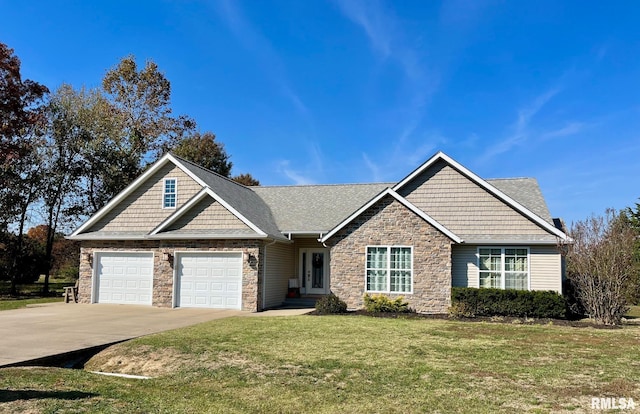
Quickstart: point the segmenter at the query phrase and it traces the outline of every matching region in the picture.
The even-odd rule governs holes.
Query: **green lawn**
[[[380,319],[361,316],[303,316],[274,318],[260,317],[229,318],[134,340],[111,347],[91,360],[84,371],[46,368],[20,368],[0,369],[0,412],[54,412],[262,413],[407,413],[422,412],[463,413],[589,411],[592,397],[626,397],[640,403],[640,363],[640,327],[628,326],[623,329],[603,330],[588,328],[459,322],[440,320]],[[154,376],[150,381],[100,376],[87,371],[94,370]]]
[[[60,297],[46,297],[48,298],[24,299],[6,299],[0,300],[0,311],[7,310],[22,308],[32,304],[39,304],[57,302],[62,302],[64,298]]]
[[[19,298],[42,298],[43,282],[43,276],[37,282],[28,284],[21,284],[17,286]],[[51,278],[49,285],[49,297],[61,297],[65,286],[72,286],[75,284],[75,280],[63,280],[55,278]],[[15,299],[13,298],[9,297],[10,289],[10,281],[0,281],[0,301],[7,299]]]
[[[640,319],[640,306],[631,306],[630,309],[625,316],[629,318],[638,319]]]

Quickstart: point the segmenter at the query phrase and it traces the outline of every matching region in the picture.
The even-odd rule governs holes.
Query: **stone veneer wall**
[[[85,258],[86,253],[93,255],[94,251],[105,252],[121,251],[132,252],[154,252],[153,292],[152,305],[160,307],[173,307],[173,297],[174,265],[173,260],[169,261],[162,260],[162,253],[171,253],[175,258],[175,251],[232,251],[236,252],[241,251],[249,254],[254,258],[250,262],[246,260],[246,254],[243,258],[242,309],[255,312],[262,309],[262,297],[263,242],[256,240],[177,240],[173,241],[132,240],[128,241],[85,241],[81,242],[79,297],[79,303],[90,303],[93,273],[93,267]]]
[[[387,246],[394,245],[413,246],[413,294],[387,294],[391,299],[401,295],[407,300],[412,308],[421,313],[446,313],[451,302],[451,240],[427,222],[405,207],[391,196],[387,196],[363,213],[335,235],[325,244],[332,246],[330,267],[332,292],[345,301],[349,308],[362,308],[366,284],[366,247],[378,245]]]

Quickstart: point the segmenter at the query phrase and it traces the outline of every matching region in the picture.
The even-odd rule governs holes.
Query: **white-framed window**
[[[413,258],[412,247],[408,246],[367,246],[366,251],[366,292],[391,293],[412,293]]]
[[[177,201],[177,178],[165,178],[163,184],[163,208],[175,208]]]
[[[491,288],[508,289],[529,290],[530,285],[529,254],[529,248],[525,247],[478,247],[479,288]]]

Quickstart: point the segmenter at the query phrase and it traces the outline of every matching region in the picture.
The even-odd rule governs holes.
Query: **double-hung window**
[[[177,199],[177,180],[174,178],[167,178],[164,180],[163,195],[163,208],[175,208]]]
[[[529,248],[494,247],[478,248],[479,287],[484,288],[514,289],[523,290],[529,290]]]
[[[371,292],[400,293],[412,293],[412,277],[413,271],[412,248],[399,246],[367,246],[366,269],[366,291]]]

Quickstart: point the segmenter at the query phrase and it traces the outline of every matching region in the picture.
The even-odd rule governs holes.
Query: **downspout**
[[[267,247],[272,245],[276,243],[278,241],[274,239],[272,242],[264,245],[263,271],[262,297],[262,301],[261,308],[262,312],[265,308],[266,290],[266,281],[267,259]]]

